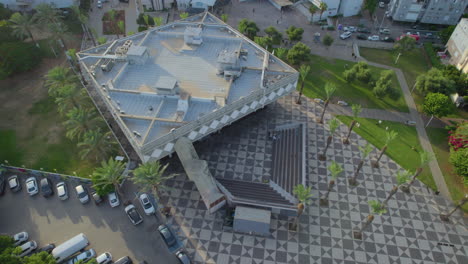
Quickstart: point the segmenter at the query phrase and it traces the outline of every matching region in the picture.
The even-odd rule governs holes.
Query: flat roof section
[[[157,140],[184,126],[198,121],[204,117],[219,111],[221,116],[230,105],[258,91],[267,89],[267,84],[271,84],[270,66],[279,77],[285,77],[297,74],[295,70],[266,51],[244,36],[209,13],[203,13],[183,20],[155,28],[77,53],[85,77],[94,86],[121,127],[140,156],[163,152],[149,150],[148,144],[156,145]],[[235,119],[263,104],[256,102],[252,108],[239,108],[230,118]],[[218,121],[203,127],[204,132],[230,123]],[[137,150],[145,149],[145,155]],[[282,94],[275,94],[269,100]],[[167,147],[165,152],[173,150]],[[278,77],[274,81],[282,79]]]

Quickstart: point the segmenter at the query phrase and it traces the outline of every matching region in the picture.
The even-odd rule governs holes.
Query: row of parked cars
[[[83,250],[89,243],[86,237],[82,233],[56,247],[56,245],[52,243],[39,248],[35,240],[28,241],[30,236],[27,232],[23,231],[12,236],[15,246],[19,246],[21,250],[18,256],[23,257],[38,253],[45,251],[54,256],[58,263],[74,264],[80,261],[80,260],[86,262],[95,257],[98,264],[107,264],[112,263],[112,256],[108,251],[98,256],[97,255],[94,249]],[[115,261],[114,264],[131,264],[132,260],[127,256]]]

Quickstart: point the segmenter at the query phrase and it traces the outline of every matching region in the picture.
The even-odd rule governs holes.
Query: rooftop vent
[[[185,31],[184,32],[184,38],[185,44],[191,45],[189,44],[196,45],[201,45],[203,41],[202,38],[201,34],[202,32],[202,28],[196,27],[186,27]]]

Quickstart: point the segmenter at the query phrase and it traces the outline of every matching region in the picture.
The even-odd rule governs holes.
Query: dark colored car
[[[97,205],[101,203],[102,203],[103,200],[101,196],[97,194],[97,192],[96,191],[92,191],[91,193],[91,197],[92,196],[95,203]]]
[[[396,41],[392,38],[390,37],[386,37],[382,40],[385,42],[394,42]]]
[[[0,195],[3,195],[5,190],[5,187],[6,185],[4,176],[0,174]]]
[[[175,245],[176,243],[176,239],[174,235],[170,229],[167,225],[160,225],[158,228],[158,230],[161,236],[165,242],[168,247],[171,247]]]
[[[41,252],[45,252],[43,251],[50,253],[51,253],[54,248],[55,248],[55,244],[49,244],[36,250],[37,253]]]
[[[363,40],[367,40],[368,36],[364,34],[358,34],[357,37],[357,39]]]
[[[21,190],[22,188],[20,181],[17,175],[14,175],[10,177],[9,176],[8,181],[9,187],[13,192],[17,192]]]
[[[176,252],[175,255],[179,261],[180,263],[185,264],[191,264],[190,258],[187,255],[184,251],[180,250]]]
[[[143,220],[141,216],[136,209],[136,208],[133,204],[129,204],[129,205],[125,207],[125,211],[129,218],[133,224],[133,225],[137,225],[143,222]]]
[[[125,256],[114,262],[114,264],[131,264],[133,263],[131,259],[129,258],[131,257]]]
[[[358,27],[357,32],[362,33],[371,33],[369,29],[364,27]]]
[[[44,197],[49,197],[53,195],[54,194],[53,187],[51,181],[47,178],[43,178],[42,180],[41,178],[40,184],[41,192]]]

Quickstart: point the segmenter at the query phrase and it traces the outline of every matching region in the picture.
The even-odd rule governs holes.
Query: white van
[[[53,249],[51,253],[58,263],[62,262],[90,244],[86,236],[82,233],[78,235],[59,245],[55,248]]]

